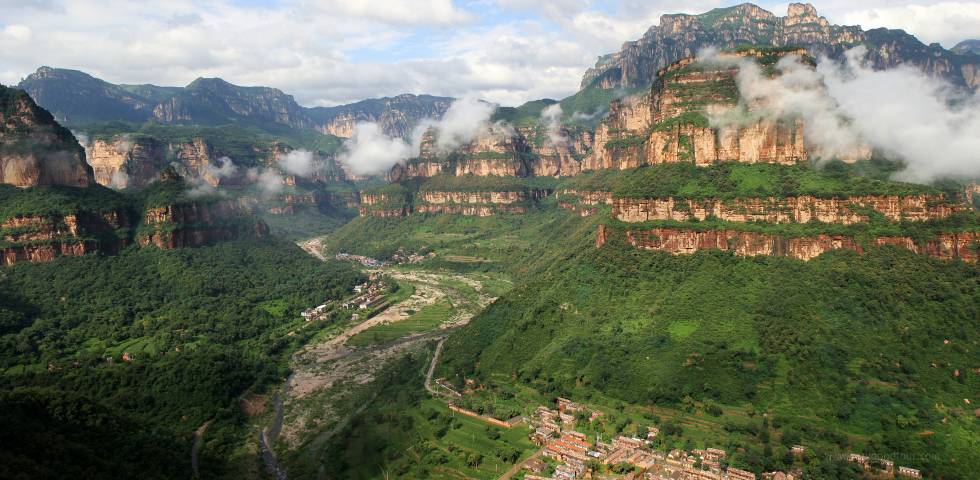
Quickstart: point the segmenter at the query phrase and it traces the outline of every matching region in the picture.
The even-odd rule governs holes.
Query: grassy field
[[[454,306],[447,301],[424,307],[416,313],[405,319],[395,322],[375,326],[356,335],[348,340],[347,345],[352,346],[367,346],[381,344],[415,333],[423,332],[434,329],[450,318],[455,311]]]

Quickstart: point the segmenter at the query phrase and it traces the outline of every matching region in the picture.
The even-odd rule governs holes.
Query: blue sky
[[[115,83],[149,83],[183,86],[199,76],[218,76],[237,84],[274,86],[292,94],[304,105],[330,105],[405,92],[457,96],[472,94],[507,105],[544,97],[558,98],[574,93],[584,72],[599,55],[616,51],[624,41],[636,39],[664,13],[697,13],[737,3],[708,0],[621,0],[617,1],[567,0],[230,0],[148,2],[128,0],[0,0],[0,83],[13,84],[42,65],[79,69]],[[814,4],[833,23],[904,28],[926,42],[941,41],[947,48],[962,39],[980,37],[980,1],[959,2],[874,0],[860,2],[831,0]],[[755,2],[780,15],[786,14],[786,2]]]

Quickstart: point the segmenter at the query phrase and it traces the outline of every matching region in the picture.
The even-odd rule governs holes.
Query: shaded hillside
[[[74,127],[94,122],[122,121],[139,123],[151,121],[167,124],[187,124],[217,126],[230,124],[259,127],[272,134],[284,128],[313,129],[325,134],[349,137],[357,121],[377,122],[389,136],[407,136],[418,122],[427,118],[440,118],[451,102],[451,98],[408,94],[390,98],[370,99],[347,105],[309,108],[301,106],[291,96],[277,89],[265,87],[244,87],[231,84],[219,78],[199,78],[184,87],[161,87],[153,85],[118,85],[109,83],[80,71],[47,67],[41,67],[19,83],[19,87],[27,91],[38,103],[52,112],[58,120]]]

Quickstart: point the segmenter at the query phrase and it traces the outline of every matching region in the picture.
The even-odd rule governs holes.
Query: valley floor
[[[397,359],[412,355],[430,355],[433,344],[442,339],[453,329],[465,324],[494,300],[484,285],[489,279],[499,285],[502,280],[481,274],[461,274],[394,265],[367,270],[371,273],[398,283],[400,289],[390,296],[393,303],[379,313],[355,320],[341,330],[330,329],[293,355],[290,375],[281,389],[281,411],[275,413],[262,433],[262,441],[274,447],[286,466],[280,465],[276,456],[265,455],[267,472],[278,471],[277,478],[286,478],[291,465],[301,464],[301,470],[323,468],[321,451],[331,438],[346,427],[352,418],[371,408],[372,386]],[[302,248],[318,258],[325,259],[319,240],[314,239],[298,243]]]

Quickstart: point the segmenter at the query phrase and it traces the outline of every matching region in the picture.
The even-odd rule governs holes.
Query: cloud
[[[204,173],[217,180],[230,178],[237,176],[239,169],[229,157],[224,156],[217,159],[218,165],[210,164],[205,165],[204,169]]]
[[[897,175],[902,180],[927,182],[946,177],[980,177],[980,105],[977,93],[964,94],[942,80],[931,78],[910,66],[876,72],[863,64],[864,46],[848,51],[844,65],[822,59],[815,70],[791,57],[783,58],[777,66],[783,74],[769,79],[755,63],[741,59],[737,82],[744,101],[755,108],[743,109],[742,113],[775,119],[802,118],[807,142],[829,159],[870,146],[891,158],[903,160],[907,167]],[[716,115],[713,121],[723,123],[732,119]]]
[[[563,116],[563,111],[560,104],[556,103],[544,108],[541,113],[540,118],[541,123],[545,126],[547,135],[551,144],[556,146],[565,144],[568,140],[563,134],[561,128],[561,120]]]
[[[319,163],[315,158],[312,152],[302,149],[290,151],[290,152],[278,159],[279,166],[287,173],[302,177],[309,177],[313,175],[319,167]]]
[[[261,170],[254,168],[247,170],[247,176],[248,180],[257,186],[264,197],[267,198],[274,196],[284,189],[284,178],[277,172],[271,169],[265,169]]]
[[[354,135],[344,143],[345,150],[338,158],[356,175],[370,175],[379,174],[387,171],[393,166],[418,154],[418,147],[414,147],[401,138],[393,138],[384,134],[380,126],[375,123],[358,123],[355,128]]]
[[[433,126],[437,131],[436,147],[442,151],[449,151],[472,141],[486,129],[490,118],[496,109],[495,105],[480,100],[474,96],[468,95],[453,102],[440,121],[436,122]]]

